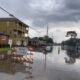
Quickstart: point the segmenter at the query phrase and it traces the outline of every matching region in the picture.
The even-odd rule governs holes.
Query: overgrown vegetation
[[[0,54],[8,54],[6,53],[10,50],[10,46],[8,45],[0,45]]]

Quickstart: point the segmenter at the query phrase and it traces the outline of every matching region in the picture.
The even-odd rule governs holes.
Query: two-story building
[[[15,45],[20,45],[25,43],[26,46],[27,39],[26,41],[25,34],[28,34],[29,26],[24,23],[21,21],[17,19],[13,18],[0,18],[0,32],[5,34],[9,36],[10,37],[8,38],[12,40],[12,44]]]

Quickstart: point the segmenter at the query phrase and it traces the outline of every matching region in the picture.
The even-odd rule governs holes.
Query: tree
[[[52,43],[53,44],[54,43],[52,38],[51,38],[48,36],[44,36],[43,39],[48,43]]]
[[[71,38],[76,38],[77,37],[77,33],[74,31],[68,31],[66,35],[66,37],[71,36]]]

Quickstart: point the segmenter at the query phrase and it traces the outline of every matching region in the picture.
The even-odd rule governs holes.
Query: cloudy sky
[[[37,31],[34,30],[30,28],[30,30],[29,35],[32,36],[41,36],[46,34],[46,28],[48,24],[49,27],[49,35],[54,38],[55,41],[60,42],[65,39],[66,39],[65,36],[66,32],[70,30],[74,30],[78,33],[78,37],[80,37],[80,0],[0,0],[0,6],[2,7],[15,16],[19,19],[26,23],[27,24],[31,27],[36,29]],[[8,17],[8,14],[1,10],[0,11],[0,17]],[[38,31],[40,32],[37,32]]]

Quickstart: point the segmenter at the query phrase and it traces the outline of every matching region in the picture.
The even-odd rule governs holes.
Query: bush
[[[10,48],[9,44],[2,44],[4,45],[0,45],[0,48]]]

